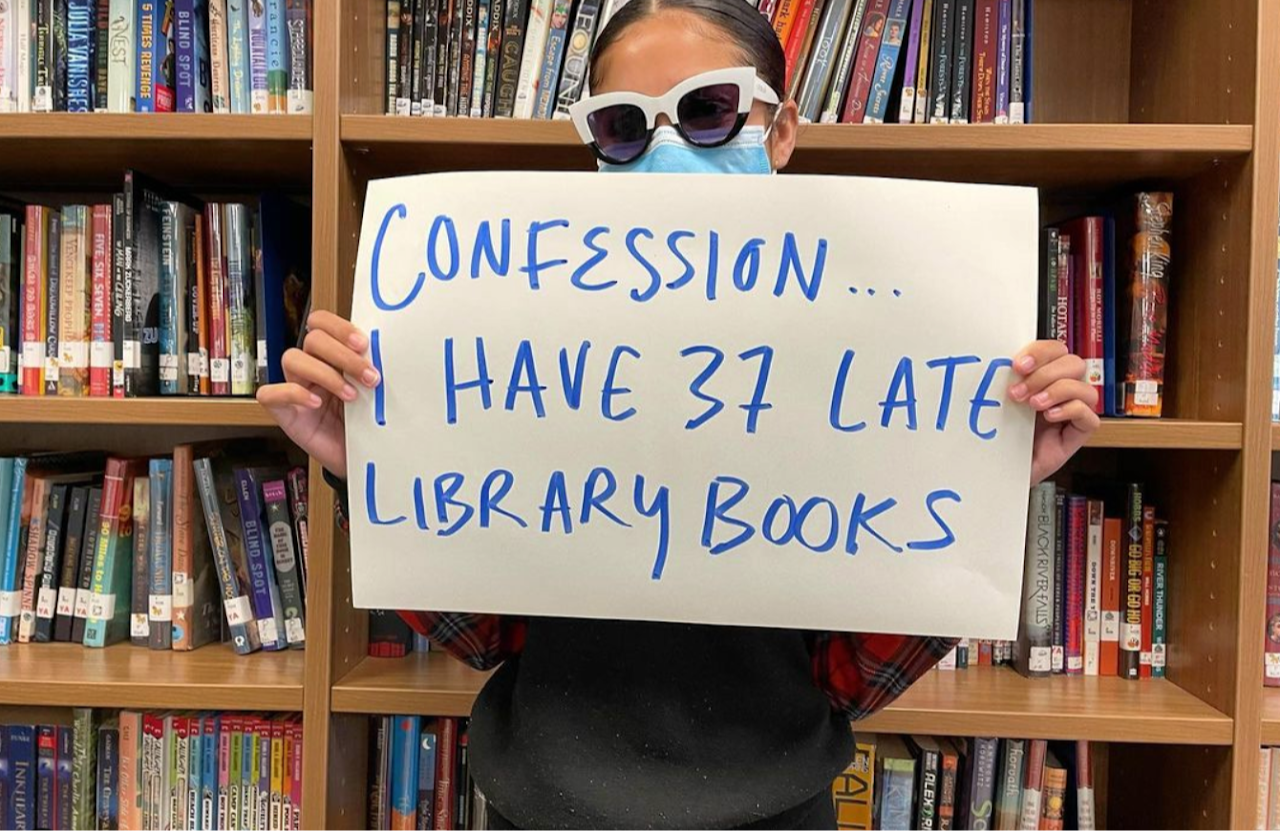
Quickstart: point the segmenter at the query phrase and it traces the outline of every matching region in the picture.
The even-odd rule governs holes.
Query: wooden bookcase
[[[1145,187],[1170,187],[1176,192],[1168,419],[1106,423],[1074,465],[1143,478],[1176,526],[1170,589],[1168,679],[1150,682],[1065,678],[1031,682],[1000,668],[929,674],[897,702],[865,723],[866,729],[940,734],[1087,739],[1107,743],[1098,785],[1102,827],[1253,827],[1259,745],[1280,742],[1280,692],[1264,691],[1261,680],[1269,481],[1280,432],[1270,421],[1270,378],[1275,319],[1280,148],[1280,2],[1273,0],[1034,0],[1033,126],[804,126],[791,170],[1037,185],[1046,222],[1085,207],[1093,197]],[[309,196],[313,209],[314,306],[347,312],[366,183],[373,177],[439,170],[499,168],[590,169],[594,163],[564,123],[384,117],[384,8],[382,0],[315,0],[315,109],[311,117],[144,115],[0,115],[0,192],[102,192],[117,186],[122,168],[132,166],[205,194],[280,187]],[[239,658],[214,646],[190,654],[154,653],[122,646],[100,651],[46,645],[0,648],[0,710],[15,706],[206,707],[304,711],[305,732],[303,827],[365,827],[368,713],[466,714],[485,676],[435,653],[399,660],[367,658],[367,614],[351,607],[347,541],[332,525],[333,496],[314,467],[306,653]],[[93,445],[120,452],[164,450],[181,441],[217,436],[280,435],[253,401],[165,400],[118,401],[0,398],[0,452]]]

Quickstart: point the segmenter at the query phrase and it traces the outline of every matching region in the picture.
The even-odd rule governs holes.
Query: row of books
[[[0,458],[0,644],[62,641],[100,647],[127,640],[150,649],[188,651],[213,642],[230,641],[237,653],[305,647],[308,498],[306,472],[263,446],[180,444],[169,457],[109,457],[96,451]]]
[[[314,0],[11,0],[0,4],[0,112],[66,112],[311,113],[313,92],[312,53]]]
[[[415,715],[386,715],[372,717],[369,768],[369,799],[367,828],[379,831],[395,829],[486,829],[485,801],[470,777],[468,759],[468,719],[451,717],[427,718]]]
[[[1019,635],[1014,651],[1016,670],[1032,678],[1053,674],[1115,676],[1133,680],[1164,677],[1167,653],[1167,615],[1170,524],[1147,499],[1144,484],[1077,481],[1072,489],[1049,481],[1033,487],[1031,494]]]
[[[303,736],[300,714],[263,716],[234,712],[187,712],[99,711],[75,708],[71,724],[0,724],[0,828],[41,830],[48,829],[149,829],[287,831],[300,828]]]
[[[832,784],[839,829],[1049,829],[1092,829],[1097,826],[1093,786],[1093,751],[1089,742],[1048,742],[1039,739],[953,738],[856,733],[856,752],[847,769]]]
[[[309,212],[288,198],[266,193],[255,203],[202,203],[177,193],[136,172],[127,171],[122,189],[108,204],[0,205],[0,391],[28,395],[127,397],[163,395],[253,395],[259,385],[283,380],[281,356],[301,336],[309,295]]]
[[[1039,328],[1042,339],[1057,339],[1085,361],[1088,380],[1098,393],[1097,413],[1109,416],[1160,417],[1163,411],[1170,282],[1173,193],[1143,191],[1133,196],[1126,210],[1120,212],[1120,229],[1113,212],[1083,216],[1043,230]],[[1117,233],[1122,243],[1117,251]]]

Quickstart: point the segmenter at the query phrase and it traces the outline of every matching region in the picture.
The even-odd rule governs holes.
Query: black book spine
[[[934,15],[931,38],[929,76],[931,98],[928,121],[932,123],[946,123],[949,117],[952,44],[956,0],[935,0]]]
[[[1052,672],[1056,674],[1065,672],[1065,585],[1066,535],[1067,516],[1066,503],[1067,493],[1059,487],[1055,499],[1055,511],[1054,592],[1054,613],[1052,631]]]
[[[34,0],[34,15],[35,41],[33,45],[34,85],[32,100],[32,110],[36,112],[53,112],[52,75],[52,22],[55,12],[55,0]]]
[[[398,84],[396,106],[396,115],[409,115],[413,84],[413,71],[415,7],[419,0],[401,0],[399,38],[397,56]]]
[[[1057,323],[1058,262],[1059,229],[1051,227],[1044,230],[1042,238],[1042,259],[1044,270],[1041,286],[1041,298],[1042,304],[1040,334],[1041,339],[1056,339]]]
[[[938,809],[940,789],[940,754],[934,750],[921,748],[918,760],[919,765],[917,791],[918,797],[916,827],[922,831],[933,831],[938,828]]]
[[[96,0],[95,25],[94,60],[95,76],[93,105],[94,111],[107,112],[109,52],[110,0]]]
[[[86,511],[86,523],[76,588],[75,606],[70,639],[72,643],[82,643],[88,614],[89,600],[100,528],[100,513],[102,490],[99,486],[90,489]]]
[[[444,116],[448,114],[447,97],[449,82],[449,64],[453,17],[456,0],[438,0],[437,13],[435,77],[433,116]]]
[[[56,113],[67,111],[66,91],[67,67],[68,54],[67,47],[67,0],[55,0],[52,23],[51,82],[53,109]]]
[[[461,63],[457,96],[457,115],[464,117],[469,116],[472,88],[474,79],[476,34],[476,0],[461,0],[463,11],[460,51]]]
[[[437,37],[439,17],[439,0],[423,0],[422,29],[422,68],[421,87],[418,94],[420,112],[422,116],[430,116],[434,115],[436,77],[437,47],[438,49]]]
[[[951,88],[950,122],[955,123],[968,123],[970,119],[970,107],[971,99],[973,36],[975,9],[975,0],[958,0],[956,7],[955,28],[953,40],[954,62],[954,71]]]
[[[64,483],[52,486],[47,503],[44,546],[42,550],[41,571],[36,583],[36,594],[37,598],[35,628],[32,640],[36,642],[48,642],[52,640],[57,601],[57,592],[63,544],[63,532],[66,522],[69,497],[69,486]]]
[[[513,116],[516,93],[518,86],[529,0],[508,0],[504,18],[501,48],[501,57],[496,84],[494,112],[498,118],[509,118]]]
[[[386,53],[386,92],[387,96],[386,109],[386,115],[395,115],[397,111],[397,103],[399,92],[399,60],[400,0],[387,0],[387,20],[385,49]]]
[[[1119,672],[1121,677],[1131,680],[1139,679],[1142,642],[1142,594],[1144,547],[1143,532],[1143,486],[1139,483],[1130,483],[1127,492],[1124,532],[1125,562]]]
[[[493,116],[498,65],[500,61],[505,5],[504,0],[490,0],[490,7],[487,37],[487,57],[480,116],[488,118]]]
[[[427,33],[427,19],[430,15],[431,0],[416,0],[414,11],[414,27],[412,89],[410,100],[410,115],[419,116],[424,114],[422,109],[425,97],[424,88],[424,72],[426,68],[425,54]]]
[[[460,79],[462,67],[462,49],[466,0],[453,0],[453,8],[451,18],[448,69],[448,81],[446,89],[446,115],[457,116],[461,112],[459,98]]]
[[[59,376],[58,359],[60,354],[59,349],[60,293],[61,289],[60,272],[62,263],[61,250],[61,213],[57,210],[52,208],[49,212],[49,221],[47,243],[47,278],[45,376],[45,395],[57,395]]]
[[[71,641],[74,618],[75,598],[85,534],[90,489],[86,487],[75,487],[71,492],[59,579],[56,613],[53,629],[53,641]]]

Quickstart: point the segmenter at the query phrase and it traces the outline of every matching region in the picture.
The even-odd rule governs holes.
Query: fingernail
[[[317,395],[315,393],[311,393],[309,399],[309,404],[312,408],[316,408],[320,407],[322,403],[322,399]]]
[[[1049,394],[1043,392],[1036,395],[1031,398],[1031,403],[1037,406],[1044,406],[1048,404],[1050,400]]]
[[[1025,384],[1019,383],[1010,388],[1010,394],[1012,398],[1019,401],[1023,400],[1027,395],[1028,390]]]
[[[377,385],[379,381],[379,375],[377,371],[371,368],[367,368],[362,374],[362,381],[368,386],[373,387]]]
[[[359,351],[363,351],[366,346],[366,339],[361,333],[352,333],[349,337],[349,342],[353,349]]]
[[[1031,356],[1027,355],[1018,359],[1017,364],[1017,369],[1024,373],[1028,372],[1034,369],[1035,365],[1035,359]]]
[[[357,392],[355,388],[348,384],[343,386],[342,395],[343,399],[349,401],[354,401],[357,396]]]
[[[1047,417],[1052,418],[1059,418],[1062,414],[1063,410],[1059,407],[1055,407],[1046,412]]]

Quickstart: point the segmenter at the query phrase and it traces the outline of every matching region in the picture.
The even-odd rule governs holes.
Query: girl
[[[473,776],[487,799],[490,827],[553,828],[834,828],[830,785],[853,755],[850,724],[891,702],[953,646],[949,639],[640,622],[507,617],[449,613],[405,613],[437,645],[478,669],[497,668],[474,703],[470,737]],[[797,105],[784,98],[784,54],[766,18],[744,0],[630,0],[602,29],[590,58],[591,95],[572,109],[574,124],[605,172],[658,171],[768,173],[785,167],[796,143]],[[377,383],[378,375],[366,357],[367,337],[330,311],[312,313],[304,350],[288,350],[283,360],[287,382],[263,387],[257,395],[293,440],[317,460],[341,496],[345,471],[343,404]],[[1031,481],[1036,483],[1061,467],[1097,427],[1094,390],[1083,382],[1083,363],[1055,341],[1032,343],[1016,357],[1009,398],[1038,412]]]

